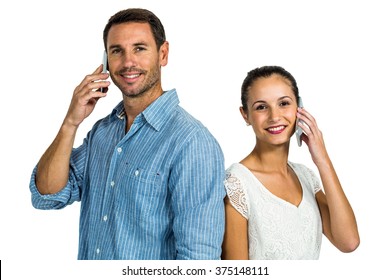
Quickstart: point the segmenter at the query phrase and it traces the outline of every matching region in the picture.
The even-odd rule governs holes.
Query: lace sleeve
[[[226,175],[224,183],[228,198],[233,207],[245,218],[248,219],[248,207],[245,193],[242,185],[240,180],[232,174],[229,171]]]
[[[314,171],[308,168],[306,168],[307,170],[307,175],[309,178],[314,190],[314,193],[316,193],[322,189],[322,187],[318,178],[314,172]]]

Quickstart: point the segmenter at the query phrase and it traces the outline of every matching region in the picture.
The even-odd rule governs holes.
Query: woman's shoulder
[[[242,171],[241,170],[241,164],[237,162],[232,164],[225,170],[225,182],[230,180],[232,178],[239,178]]]
[[[297,176],[306,181],[310,187],[311,188],[313,188],[314,192],[318,192],[321,188],[321,187],[320,181],[314,170],[305,165],[304,164],[291,162],[289,160],[289,164],[295,172]]]
[[[250,177],[250,171],[242,164],[237,162],[232,164],[225,170],[225,176],[224,183],[226,187],[232,188],[237,189],[235,188],[242,189],[246,185]]]
[[[232,177],[238,179],[243,179],[248,177],[250,171],[242,164],[238,162],[236,162],[232,164],[225,170],[225,179],[232,178]]]
[[[288,163],[293,169],[293,170],[297,172],[306,174],[307,173],[314,173],[312,169],[311,169],[307,166],[301,163],[298,163],[289,161]]]
[[[240,171],[241,169],[241,164],[237,162],[233,163],[226,169],[225,173]]]

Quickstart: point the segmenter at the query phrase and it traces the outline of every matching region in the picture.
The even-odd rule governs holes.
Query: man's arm
[[[173,230],[175,235],[177,247],[177,259],[220,259],[221,255],[221,248],[224,232],[225,219],[224,210],[224,203],[225,191],[223,183],[224,173],[224,160],[222,152],[218,144],[213,137],[204,131],[202,131],[192,137],[182,150],[174,168],[170,182],[172,193],[173,208],[175,213],[174,226]]]
[[[77,130],[82,121],[89,116],[94,109],[97,102],[100,98],[106,96],[106,92],[102,92],[98,89],[109,86],[109,81],[100,81],[108,78],[108,74],[102,72],[102,64],[90,75],[87,75],[74,92],[71,103],[66,116],[60,129],[55,139],[43,155],[38,163],[36,177],[36,184],[38,191],[42,194],[53,194],[59,192],[67,183],[69,175],[70,158]]]

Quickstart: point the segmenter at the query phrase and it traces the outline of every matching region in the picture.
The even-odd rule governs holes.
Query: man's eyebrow
[[[145,42],[142,41],[135,43],[131,46],[137,47],[138,46],[145,46],[149,45]],[[110,49],[120,48],[118,49],[124,48],[119,44],[113,44],[115,45],[112,45],[108,48]]]
[[[117,44],[115,45],[113,45],[109,46],[109,49],[113,49],[122,48],[121,45]]]

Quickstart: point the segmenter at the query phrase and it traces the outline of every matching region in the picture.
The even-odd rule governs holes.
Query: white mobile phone
[[[104,50],[102,62],[103,66],[103,70],[102,73],[107,73],[108,67],[108,63],[107,52]],[[100,92],[103,92],[104,90],[104,88],[100,88]]]
[[[296,132],[295,132],[297,140],[298,146],[301,147],[302,143],[302,139],[301,137],[303,132],[302,128],[298,126],[298,122],[302,122],[297,118],[296,125]],[[298,107],[301,108],[303,107],[302,97],[298,97]]]
[[[103,66],[103,70],[102,73],[107,73],[108,68],[107,67],[108,63],[107,59],[108,61],[107,56],[107,52],[105,51],[104,50],[102,62]]]

